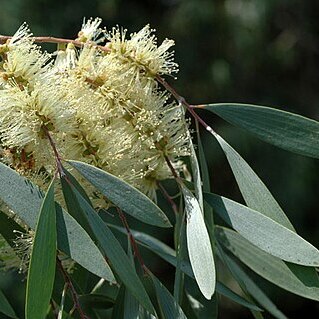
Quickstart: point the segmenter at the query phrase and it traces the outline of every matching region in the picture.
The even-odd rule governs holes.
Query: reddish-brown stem
[[[43,128],[47,137],[49,141],[51,146],[54,153],[57,166],[57,169],[60,176],[60,178],[64,177],[65,175],[62,164],[60,155],[59,154],[57,150],[56,144],[55,143],[50,133],[46,127]]]
[[[49,43],[64,44],[68,43],[72,44],[77,47],[83,47],[84,43],[80,41],[70,39],[60,38],[48,36],[41,36],[37,37],[32,37],[36,43]],[[97,45],[93,42],[89,42],[91,44],[100,50],[107,52],[111,50],[109,48],[105,46]],[[6,36],[0,35],[0,44],[4,43],[8,40],[12,38],[12,36]]]
[[[157,184],[160,190],[164,196],[171,206],[175,214],[177,215],[179,212],[178,208],[176,204],[172,198],[168,193],[161,183],[159,182],[157,182]]]
[[[175,169],[170,160],[167,156],[163,156],[165,157],[165,160],[168,166],[171,171],[171,172],[175,179],[178,183],[179,185],[181,181],[179,176],[178,175],[178,174]]]
[[[71,280],[68,274],[64,269],[60,260],[57,257],[57,265],[63,277],[65,282],[68,286],[74,305],[75,309],[77,310],[79,315],[81,319],[91,319],[87,316],[86,316],[82,309],[79,301],[79,297]]]
[[[137,244],[133,235],[130,230],[128,223],[124,214],[120,208],[117,208],[118,213],[121,220],[126,230],[130,240],[134,254],[138,260],[144,272],[146,272],[147,267],[146,267],[141,255]]]
[[[164,79],[161,76],[157,75],[156,78],[159,83],[168,91],[172,94],[172,95],[178,102],[186,107],[186,108],[194,118],[195,119],[209,132],[215,135],[216,134],[212,128],[195,112],[193,106],[192,106],[186,101],[184,97],[183,97]]]

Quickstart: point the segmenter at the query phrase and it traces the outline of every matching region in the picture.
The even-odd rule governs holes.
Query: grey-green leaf
[[[216,289],[218,292],[220,294],[239,304],[240,304],[252,310],[258,311],[262,311],[263,310],[254,304],[248,301],[239,295],[234,292],[222,283],[218,282],[218,287],[216,287]]]
[[[2,313],[11,318],[17,319],[18,318],[15,313],[15,312],[4,294],[0,288],[0,313]]]
[[[152,274],[150,273],[151,278],[155,288],[157,299],[158,297],[158,303],[164,315],[164,319],[187,319],[183,311],[174,298],[164,285]]]
[[[244,291],[250,295],[255,300],[277,319],[288,319],[276,306],[268,297],[255,283],[237,264],[233,259],[228,256],[220,249],[220,253],[223,261],[224,261],[234,277]],[[259,312],[252,311],[255,318],[263,318],[262,314]]]
[[[72,216],[62,210],[61,206],[56,203],[57,242],[58,249],[64,252],[75,261],[91,272],[111,282],[115,282],[113,274],[109,272],[104,258],[102,254],[88,235]],[[4,164],[0,163],[0,198],[30,227],[34,230],[36,225],[38,216],[44,195],[38,187]]]
[[[209,236],[204,220],[204,217],[199,204],[194,195],[182,184],[182,190],[185,202],[185,208],[187,221],[186,226],[186,235],[188,252],[195,278],[200,290],[206,299],[210,299],[214,293],[215,289],[216,279],[215,267],[213,253]]]
[[[203,199],[202,185],[202,181],[200,169],[199,164],[194,147],[193,143],[192,142],[191,137],[189,137],[190,142],[191,154],[190,158],[193,175],[195,191],[196,197],[199,203],[200,207],[203,213],[204,208]]]
[[[224,152],[230,165],[238,185],[248,207],[258,211],[268,217],[288,228],[294,230],[293,226],[281,208],[268,189],[258,176],[241,156],[221,137],[217,134],[214,135]]]
[[[27,281],[27,287],[25,313],[27,319],[41,319],[45,318],[49,305],[54,283],[56,259],[57,242],[56,221],[56,215],[54,197],[54,178],[49,187],[41,207],[35,232],[31,255]]]
[[[79,171],[82,176],[84,177],[93,185],[105,196],[117,206],[129,214],[145,223],[162,227],[172,227],[167,217],[161,209],[156,205],[145,195],[127,183],[120,179],[100,169],[85,163],[77,161],[69,161],[70,164]]]
[[[157,239],[147,234],[137,231],[131,229],[132,234],[137,242],[155,253],[163,259],[175,267],[177,267],[177,263],[176,252],[172,248],[161,242]],[[216,291],[220,294],[232,300],[233,301],[253,310],[262,310],[246,300],[221,283],[217,281],[216,284]],[[192,278],[194,278],[194,276],[190,263],[184,260],[180,262],[180,269],[187,275]],[[125,234],[126,234],[126,230],[124,228],[109,224],[109,226]]]
[[[224,197],[209,193],[205,193],[205,199],[221,217],[244,237],[258,247],[272,255],[292,263],[308,266],[319,266],[319,251],[312,245],[297,234],[266,216],[245,206]]]
[[[216,236],[219,242],[236,256],[240,260],[258,274],[276,285],[293,293],[307,298],[319,301],[319,281],[317,273],[311,268],[285,263],[280,259],[269,254],[261,250],[252,244],[235,231],[222,227],[216,227]]]
[[[319,122],[296,114],[268,107],[244,104],[226,103],[205,105],[204,108],[213,112],[232,124],[247,130],[255,136],[269,143],[286,150],[310,157],[319,158]]]
[[[150,312],[154,314],[154,308],[147,294],[128,257],[122,247],[108,227],[92,207],[81,195],[74,187],[72,189],[81,208],[86,215],[89,224],[101,249],[104,251],[111,264],[118,275],[132,295]]]

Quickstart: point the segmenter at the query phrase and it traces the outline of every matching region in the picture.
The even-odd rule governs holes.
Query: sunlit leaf
[[[216,134],[214,135],[224,152],[230,165],[238,185],[248,207],[258,211],[266,216],[267,216],[282,225],[294,231],[294,228],[283,211],[266,186],[248,164],[223,138]]]
[[[209,193],[205,193],[205,199],[222,218],[245,238],[258,247],[266,252],[284,260],[294,263],[307,266],[319,266],[319,251],[312,245],[294,232],[288,229],[262,214],[247,207],[224,197]]]
[[[54,179],[53,179],[44,198],[40,211],[34,237],[29,267],[27,282],[27,288],[25,312],[27,319],[41,319],[45,318],[52,293],[55,273],[57,242],[56,221],[56,215],[54,197]]]
[[[319,301],[319,279],[317,274],[312,268],[286,263],[280,259],[264,252],[252,244],[235,231],[222,227],[216,227],[216,235],[219,242],[235,255],[239,259],[258,274],[276,285],[298,295],[311,299]]]
[[[114,277],[110,275],[105,266],[106,262],[103,256],[89,236],[70,214],[66,213],[57,203],[56,205],[57,242],[59,250],[65,253],[82,266],[98,276],[104,278],[109,281],[114,282]],[[4,164],[0,163],[0,198],[30,227],[34,230],[37,222],[38,214],[40,210],[44,195],[40,189],[35,185]]]
[[[182,189],[185,202],[185,209],[187,222],[186,225],[186,235],[187,245],[190,261],[196,281],[205,298],[210,299],[214,293],[215,289],[216,280],[215,267],[212,249],[208,233],[200,206],[197,200],[191,192],[186,187],[182,185]]]
[[[100,169],[85,163],[76,161],[68,161],[72,166],[78,170],[80,174],[84,177],[93,185],[105,196],[117,206],[134,217],[146,223],[157,226],[164,227],[171,227],[169,220],[159,207],[152,202],[148,197],[122,180]]]
[[[267,142],[282,148],[286,150],[310,157],[319,158],[319,122],[299,115],[273,108],[246,104],[223,103],[204,105],[204,108],[213,112],[232,124],[247,130],[255,136]]]

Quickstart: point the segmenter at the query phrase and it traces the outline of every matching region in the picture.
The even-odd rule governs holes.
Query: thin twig
[[[157,184],[160,190],[171,206],[175,214],[178,215],[179,213],[179,212],[178,208],[176,204],[172,198],[168,193],[161,183],[159,182],[157,182]]]
[[[216,132],[194,111],[194,107],[187,102],[184,97],[183,97],[164,79],[161,76],[157,75],[156,78],[159,83],[168,91],[172,94],[172,95],[178,102],[179,103],[185,106],[186,108],[195,119],[209,132],[215,136]]]
[[[166,162],[168,166],[171,171],[171,172],[178,184],[181,184],[182,182],[179,176],[170,160],[167,156],[164,156]]]
[[[89,317],[85,315],[82,309],[80,304],[79,297],[71,280],[68,274],[64,269],[60,260],[57,257],[57,264],[60,271],[61,272],[65,282],[68,286],[70,289],[71,296],[74,304],[74,306],[78,312],[81,319],[90,319]]]
[[[43,131],[44,130],[47,137],[49,141],[51,146],[54,153],[57,166],[58,172],[60,176],[60,178],[64,177],[65,175],[62,164],[62,160],[58,151],[55,143],[50,133],[46,127],[43,127]]]
[[[137,244],[133,235],[130,230],[128,223],[124,214],[121,209],[117,207],[117,210],[120,218],[126,230],[134,252],[134,254],[138,260],[144,272],[146,272],[146,268],[147,269],[141,255]]]
[[[110,50],[107,46],[104,46],[98,45],[93,42],[88,42],[84,43],[80,41],[70,39],[60,38],[48,36],[40,36],[38,37],[32,37],[33,40],[38,43],[49,43],[64,44],[68,43],[72,44],[77,47],[81,47],[85,46],[83,45],[88,43],[102,51],[107,52],[111,51]],[[12,36],[8,36],[0,35],[0,44],[4,44],[5,43],[12,38]]]

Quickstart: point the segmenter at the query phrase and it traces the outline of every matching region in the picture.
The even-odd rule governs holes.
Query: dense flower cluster
[[[147,25],[140,31],[127,36],[127,31],[116,27],[109,32],[99,28],[101,20],[97,18],[84,22],[76,40],[82,46],[78,49],[72,43],[62,46],[53,54],[46,53],[36,44],[27,26],[23,24],[13,37],[0,47],[0,160],[7,163],[21,174],[32,178],[42,187],[55,171],[55,161],[48,138],[49,134],[55,142],[58,151],[63,158],[81,160],[107,171],[125,180],[154,199],[158,180],[170,178],[171,174],[166,162],[167,157],[179,173],[183,167],[181,158],[190,154],[188,133],[182,107],[170,101],[169,94],[161,89],[156,80],[157,75],[169,75],[177,71],[177,65],[173,60],[173,53],[168,51],[175,43],[171,40],[164,40],[161,45],[157,45],[153,30]]]

